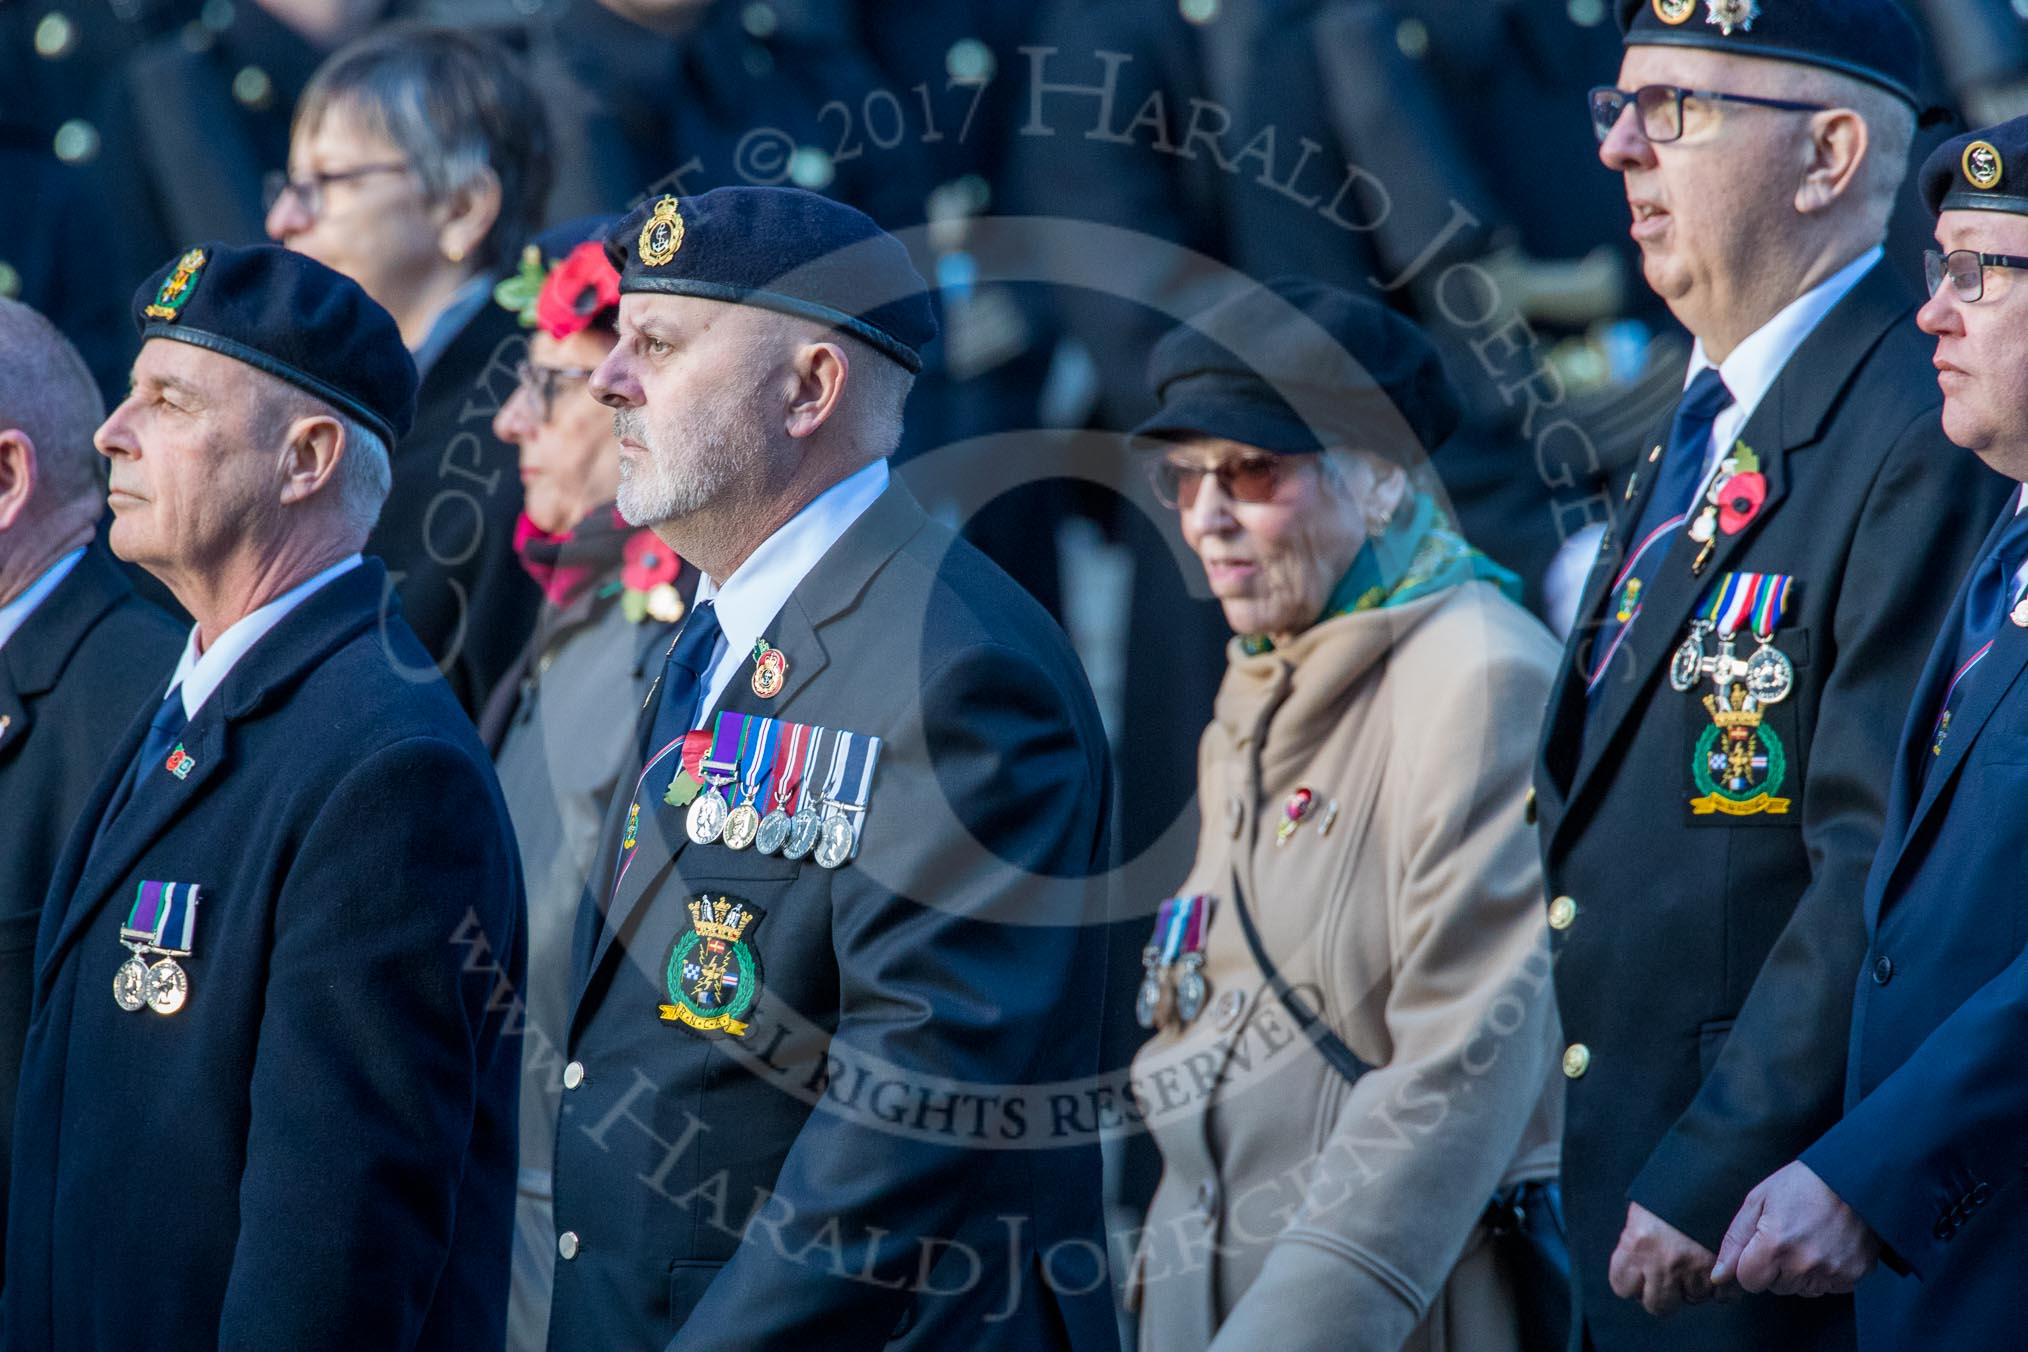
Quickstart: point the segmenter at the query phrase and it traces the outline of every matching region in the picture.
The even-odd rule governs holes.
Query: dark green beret
[[[160,268],[136,291],[132,307],[141,338],[186,342],[224,354],[305,390],[379,434],[391,449],[412,426],[418,383],[417,370],[394,319],[354,281],[303,254],[269,244],[239,247],[210,243],[188,250]]]
[[[856,338],[916,373],[923,368],[922,349],[938,335],[927,285],[902,244],[861,211],[795,187],[722,187],[691,197],[664,196],[627,214],[606,238],[607,255],[621,275],[621,291],[681,295],[761,307],[817,321]]]

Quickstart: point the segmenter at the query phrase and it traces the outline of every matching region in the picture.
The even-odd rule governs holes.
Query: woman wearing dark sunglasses
[[[1231,299],[1158,343],[1150,366],[1161,408],[1142,428],[1155,480],[1237,635],[1199,756],[1202,827],[1195,866],[1158,913],[1138,1012],[1155,1033],[1134,1062],[1165,1168],[1128,1281],[1146,1350],[1192,1352],[1207,1347],[1517,1349],[1531,1321],[1510,1292],[1546,1286],[1517,1268],[1521,1240],[1495,1222],[1520,1210],[1550,1224],[1560,1115],[1539,868],[1523,805],[1556,645],[1515,600],[1519,581],[1459,538],[1427,482],[1424,456],[1456,427],[1460,407],[1432,345],[1412,324],[1371,303],[1314,282],[1286,279]]]

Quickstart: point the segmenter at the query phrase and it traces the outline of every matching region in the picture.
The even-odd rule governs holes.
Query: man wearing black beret
[[[705,574],[642,715],[582,911],[554,1178],[557,1255],[549,1344],[556,1352],[976,1348],[1024,1352],[1115,1347],[1093,1113],[1051,1109],[1078,1104],[1096,1070],[1105,961],[1095,886],[1111,855],[1107,745],[1083,674],[1065,636],[1013,581],[926,514],[888,470],[909,388],[936,329],[923,283],[902,246],[857,211],[795,188],[725,188],[639,207],[607,239],[621,278],[619,343],[591,378],[621,437],[620,510]]]
[[[110,1348],[475,1349],[502,1343],[514,1192],[518,1046],[504,1037],[496,987],[520,974],[522,892],[514,842],[486,754],[442,681],[414,682],[427,660],[388,597],[386,570],[358,553],[388,490],[386,450],[410,421],[416,375],[392,318],[348,279],[281,248],[202,246],[162,267],[134,299],[142,341],[130,393],[95,437],[110,468],[111,548],[166,584],[196,620],[167,690],[129,722],[56,866],[39,931],[8,1208],[8,1274],[0,1306],[0,1345],[8,1352]]]
[[[1917,120],[1918,34],[1894,0],[1619,0],[1626,47],[1617,86],[1590,93],[1602,163],[1622,175],[1647,281],[1696,339],[1680,405],[1641,445],[1588,581],[1546,724],[1535,784],[1566,1048],[1565,1198],[1580,1312],[1596,1349],[1849,1348],[1851,1303],[1762,1294],[1711,1304],[1716,1251],[1744,1196],[1837,1118],[1854,974],[1865,950],[1860,900],[1890,794],[1893,743],[1928,646],[2005,488],[1942,438],[1927,345],[1880,246]]]
[[[1881,1352],[2018,1345],[2021,1272],[2028,1263],[2021,1143],[2028,1130],[2028,1081],[2019,1064],[2028,1014],[2028,932],[2021,923],[2021,860],[2028,851],[2028,680],[2028,497],[2009,498],[1942,626],[1901,728],[1884,836],[1863,894],[1868,945],[1857,981],[1843,1119],[1749,1195],[1724,1242],[1721,1263],[1749,1291],[1856,1292],[1860,1346]],[[1922,167],[1921,195],[1937,219],[1937,249],[1926,256],[1933,293],[1918,315],[1923,331],[1933,336],[1946,435],[2013,483],[2028,481],[2028,133],[2026,118],[1943,143]]]

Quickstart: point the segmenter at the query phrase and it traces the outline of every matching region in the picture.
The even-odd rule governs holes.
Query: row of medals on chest
[[[162,949],[122,938],[122,943],[132,954],[116,971],[113,986],[116,1003],[125,1012],[134,1013],[145,1007],[165,1016],[175,1014],[185,1005],[189,988],[187,975],[175,958],[189,955],[188,950]],[[157,958],[151,963],[147,960],[151,954]]]
[[[1735,634],[1720,631],[1716,654],[1706,654],[1705,640],[1717,627],[1712,621],[1700,618],[1692,621],[1690,633],[1675,651],[1668,674],[1672,688],[1681,694],[1691,692],[1700,677],[1709,677],[1722,694],[1736,681],[1742,682],[1747,694],[1762,708],[1786,699],[1794,691],[1795,675],[1791,660],[1772,645],[1772,634],[1756,634],[1757,649],[1743,660],[1737,656]]]
[[[1153,936],[1143,951],[1144,978],[1136,998],[1136,1017],[1142,1028],[1153,1029],[1161,1022],[1161,1005],[1166,981],[1174,972],[1174,1010],[1180,1023],[1192,1023],[1204,1009],[1209,992],[1203,948],[1210,921],[1213,898],[1201,894],[1166,899],[1158,908]],[[1283,805],[1283,820],[1276,825],[1275,847],[1284,848],[1308,823],[1319,799],[1310,787],[1297,787]],[[1323,813],[1315,828],[1319,836],[1328,835],[1340,811],[1334,798],[1323,804]],[[1228,800],[1229,819],[1236,834],[1240,819],[1237,800]]]
[[[794,862],[810,854],[821,867],[836,869],[850,861],[856,844],[855,824],[850,814],[863,812],[863,806],[822,797],[820,802],[808,802],[791,814],[778,802],[763,816],[754,804],[761,790],[759,785],[748,786],[744,801],[733,807],[722,790],[738,778],[736,767],[706,764],[705,788],[690,804],[684,824],[689,841],[702,846],[718,842],[735,851],[754,847],[761,854],[778,854]],[[712,769],[731,769],[734,773],[710,775]]]

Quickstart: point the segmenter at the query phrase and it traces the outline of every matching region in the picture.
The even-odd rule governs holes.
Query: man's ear
[[[27,433],[17,428],[0,429],[0,532],[9,529],[19,520],[35,490],[38,479],[38,466],[35,446]]]
[[[1798,213],[1809,214],[1823,211],[1851,191],[1871,146],[1870,130],[1862,116],[1852,109],[1838,108],[1811,116],[1804,178],[1796,191],[1795,205]]]
[[[833,342],[820,342],[800,347],[791,361],[790,374],[793,383],[786,413],[785,430],[790,437],[799,439],[812,435],[837,411],[849,378],[849,359],[841,344]]]
[[[289,428],[282,452],[281,503],[289,505],[304,501],[321,491],[333,480],[343,457],[353,450],[339,421],[329,415],[313,415],[297,419]]]

